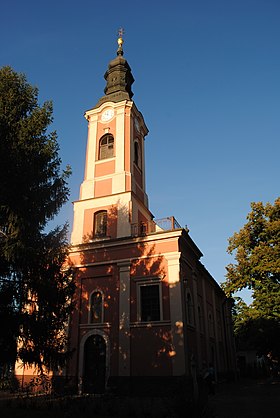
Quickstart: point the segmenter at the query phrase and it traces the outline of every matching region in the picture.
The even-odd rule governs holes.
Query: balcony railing
[[[175,218],[176,217],[170,216],[172,217],[163,218],[145,222],[135,223],[131,225],[131,232],[132,236],[144,236],[148,234],[153,233],[167,231],[172,231],[177,229],[181,229],[180,225]]]

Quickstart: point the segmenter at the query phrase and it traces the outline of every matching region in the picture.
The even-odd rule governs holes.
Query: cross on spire
[[[119,37],[122,38],[124,34],[124,29],[123,28],[119,28],[118,33]]]
[[[121,27],[118,31],[118,46],[117,55],[123,55],[123,50],[122,46],[124,41],[123,42],[124,29],[122,28]]]

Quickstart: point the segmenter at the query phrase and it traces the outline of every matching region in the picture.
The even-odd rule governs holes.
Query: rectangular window
[[[140,294],[140,321],[144,322],[157,321],[161,321],[161,315],[160,292],[160,288],[159,284],[145,284],[139,286]]]

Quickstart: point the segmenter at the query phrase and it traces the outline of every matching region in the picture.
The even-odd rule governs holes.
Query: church
[[[229,301],[220,287],[201,262],[202,253],[188,234],[188,230],[180,226],[173,215],[162,219],[155,219],[149,209],[145,173],[145,142],[148,131],[143,116],[132,99],[132,85],[134,81],[131,69],[123,54],[123,37],[119,34],[117,55],[109,64],[104,76],[106,81],[105,94],[92,109],[85,112],[88,128],[88,135],[84,179],[81,185],[79,199],[74,202],[74,218],[69,259],[69,264],[75,273],[77,287],[75,297],[76,307],[69,321],[69,349],[74,351],[67,367],[66,375],[75,382],[78,393],[102,393],[112,386],[122,382],[151,381],[168,381],[184,376],[191,377],[212,362],[217,376],[226,374],[235,370],[235,358]]]

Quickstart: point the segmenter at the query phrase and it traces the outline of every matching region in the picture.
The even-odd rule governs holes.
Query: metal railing
[[[144,236],[153,233],[167,231],[172,231],[177,229],[181,229],[180,225],[175,218],[176,217],[170,216],[172,217],[168,217],[154,220],[150,221],[142,222],[131,224],[131,232],[132,236]]]

